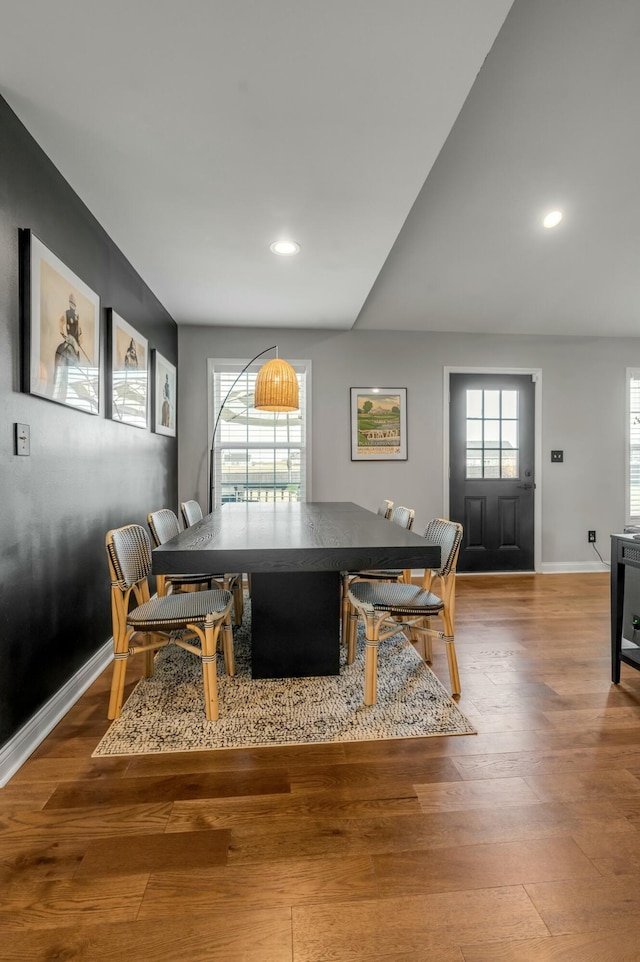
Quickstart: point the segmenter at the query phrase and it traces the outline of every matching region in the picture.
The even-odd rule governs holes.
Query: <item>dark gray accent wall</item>
[[[0,100],[0,408],[4,415],[0,425],[0,745],[4,744],[111,636],[110,592],[104,542],[106,530],[132,521],[145,524],[148,511],[177,504],[177,442],[173,439],[114,422],[105,417],[106,308],[112,307],[169,360],[177,365],[177,328],[173,320],[4,101]],[[92,416],[20,391],[19,228],[30,228],[43,243],[101,297],[101,416]],[[31,431],[31,456],[18,458],[14,453],[13,424],[28,423]]]

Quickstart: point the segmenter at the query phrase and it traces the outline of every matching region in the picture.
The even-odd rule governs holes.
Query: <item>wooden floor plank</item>
[[[89,843],[74,877],[116,876],[132,873],[174,871],[179,868],[186,872],[202,867],[226,865],[231,833],[227,830],[212,831],[208,830],[176,834],[164,834],[129,836],[96,840]]]
[[[423,893],[517,885],[527,882],[589,878],[598,877],[598,870],[572,839],[558,837],[524,841],[452,847],[438,850],[397,852],[373,856],[373,866],[383,889],[398,894],[418,895]]]
[[[132,805],[157,801],[184,799],[271,794],[278,792],[287,793],[290,789],[288,777],[285,771],[261,771],[236,773],[232,779],[224,773],[204,773],[193,776],[187,774],[163,777],[103,779],[98,782],[66,782],[61,784],[51,796],[44,807],[46,811],[63,808],[96,806],[101,805]]]
[[[375,898],[380,890],[369,856],[344,856],[337,858],[314,858],[308,857],[281,862],[261,862],[206,870],[163,872],[151,876],[137,917],[143,919],[159,917],[175,908],[193,915],[210,912],[211,905],[256,909],[332,902],[337,904]]]
[[[61,925],[81,925],[104,922],[132,921],[136,918],[148,880],[148,875],[112,876],[109,886],[101,879],[68,879],[46,880],[23,878],[9,889],[5,888],[0,896],[0,932],[15,929],[57,928]]]
[[[535,883],[525,885],[527,893],[552,934],[560,935],[593,932],[608,928],[616,928],[622,932],[638,932],[640,928],[640,885],[629,885],[629,878],[616,878],[602,877],[598,879]]]
[[[637,934],[612,929],[601,933],[575,936],[556,936],[551,938],[497,943],[486,945],[466,945],[462,947],[464,962],[638,962],[639,955]]]
[[[454,948],[466,942],[481,941],[490,917],[493,937],[505,939],[541,937],[547,934],[547,929],[522,887],[514,887],[385,899],[338,905],[293,907],[294,962],[353,962],[357,960],[382,959],[391,962],[413,958],[419,962],[440,958],[441,946]]]
[[[104,962],[122,962],[126,960],[149,960],[155,962],[292,962],[291,910],[287,908],[253,912],[247,911],[235,912],[227,907],[222,912],[211,907],[208,915],[192,918],[188,912],[180,915],[170,912],[162,918],[125,924],[112,922],[101,925],[70,926],[66,928],[0,931],[3,941],[3,962]]]

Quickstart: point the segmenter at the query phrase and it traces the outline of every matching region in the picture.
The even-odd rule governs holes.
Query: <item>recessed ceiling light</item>
[[[545,228],[552,228],[558,225],[562,219],[563,215],[561,211],[557,210],[549,212],[543,219],[543,224]]]
[[[296,254],[300,251],[300,245],[293,241],[274,241],[270,246],[271,251],[282,256],[288,256]]]

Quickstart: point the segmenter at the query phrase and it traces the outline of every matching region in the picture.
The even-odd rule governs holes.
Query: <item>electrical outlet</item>
[[[591,543],[595,543],[596,541],[596,531],[594,530],[589,530],[588,533],[588,542]]]

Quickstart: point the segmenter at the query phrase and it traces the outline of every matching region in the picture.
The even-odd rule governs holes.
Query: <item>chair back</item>
[[[430,521],[425,529],[424,536],[429,544],[439,545],[441,550],[441,563],[439,569],[435,569],[435,573],[444,578],[454,571],[456,567],[461,542],[463,534],[462,524],[445,519],[437,518]]]
[[[112,585],[125,592],[138,583],[148,578],[151,573],[151,549],[149,537],[142,526],[135,524],[131,524],[120,528],[111,530],[106,534],[106,545],[109,562]]]
[[[157,547],[179,534],[180,530],[179,522],[175,513],[169,509],[162,509],[149,513],[147,519],[154,546]]]
[[[397,506],[392,509],[390,517],[390,520],[402,527],[408,530],[412,529],[415,514],[414,510],[403,506]]]
[[[390,518],[393,507],[393,501],[387,500],[383,500],[379,506],[377,510],[377,514],[382,517],[386,519]]]
[[[203,518],[203,512],[198,502],[194,500],[190,500],[181,503],[181,512],[185,528],[190,527]]]

